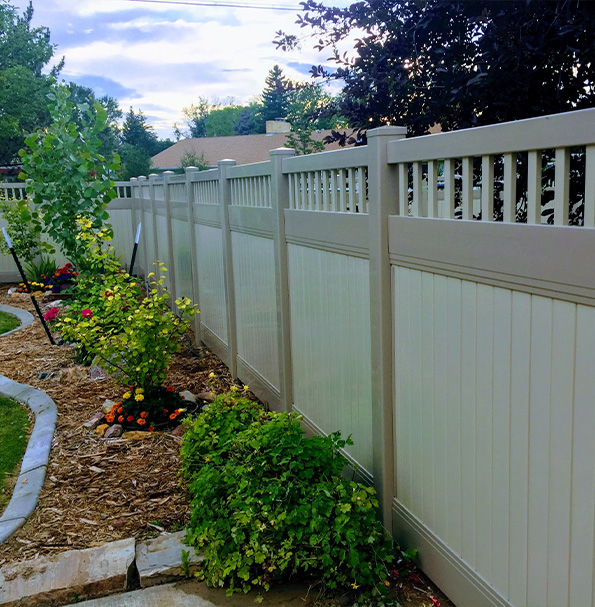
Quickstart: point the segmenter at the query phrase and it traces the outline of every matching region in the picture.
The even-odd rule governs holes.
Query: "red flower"
[[[128,416],[126,419],[128,422],[133,422],[135,418],[133,417],[135,416],[129,415]]]
[[[51,307],[44,315],[44,319],[49,322],[53,321],[57,316],[59,312],[59,308],[55,307]]]
[[[173,386],[169,386],[166,388],[167,392],[171,393],[175,390]]]
[[[93,315],[92,311],[88,308],[84,308],[86,309],[81,310],[81,314],[83,317],[84,318],[91,318]]]
[[[154,430],[154,426],[150,425],[148,429],[150,431],[148,432],[153,432]]]
[[[121,423],[124,421],[124,418],[121,414],[118,418],[118,422]]]

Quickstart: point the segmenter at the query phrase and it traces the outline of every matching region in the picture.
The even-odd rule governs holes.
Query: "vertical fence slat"
[[[570,148],[556,148],[555,153],[555,188],[554,211],[554,225],[568,225],[569,217],[569,202]]]
[[[421,162],[413,162],[413,184],[412,209],[412,214],[414,217],[418,217],[422,216],[422,202],[423,204],[422,195],[422,169]]]
[[[353,214],[356,210],[355,181],[355,168],[348,168],[348,176],[349,198],[349,211]]]
[[[340,168],[338,172],[339,190],[339,212],[347,212],[346,191],[346,187],[345,170]]]
[[[586,146],[585,155],[586,153],[585,167],[585,186],[584,209],[584,226],[589,227],[595,227],[595,145]]]
[[[398,190],[399,194],[398,199],[398,214],[405,216],[409,216],[408,189],[408,166],[405,162],[398,165]]]
[[[428,161],[427,197],[428,217],[439,217],[437,186],[437,165],[436,160]]]
[[[473,157],[464,157],[462,160],[462,219],[467,220],[473,219]]]
[[[493,155],[484,155],[482,158],[482,168],[481,205],[482,221],[493,221],[494,217],[494,159]]]
[[[320,172],[316,171],[314,174],[314,187],[315,209],[318,211],[322,210],[322,204],[320,184]]]
[[[446,218],[454,218],[455,204],[455,190],[454,159],[444,159],[444,199],[446,210]]]
[[[504,176],[503,199],[503,221],[509,223],[514,223],[516,219],[516,153],[508,153],[504,155]]]
[[[326,211],[330,211],[329,200],[329,172],[325,170],[322,173],[322,186],[323,192],[322,190],[323,210]]]
[[[358,204],[359,212],[364,213],[368,213],[366,194],[366,171],[365,167],[358,167],[357,171],[358,177]]]
[[[541,201],[542,181],[541,152],[536,150],[532,150],[528,152],[527,170],[527,224],[541,224]]]
[[[337,171],[332,169],[330,176],[330,186],[331,190],[330,195],[331,209],[334,213],[338,210],[337,187],[338,187],[337,182]]]

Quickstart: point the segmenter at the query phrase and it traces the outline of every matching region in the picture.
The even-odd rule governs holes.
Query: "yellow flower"
[[[355,583],[352,583],[351,586],[354,589],[356,589],[360,587],[361,586]]]
[[[138,394],[142,394],[144,393],[144,389],[140,388],[136,388],[135,393]]]
[[[217,376],[213,373],[215,372],[211,372],[209,375],[209,379],[210,377],[211,379],[216,377]]]
[[[244,385],[243,390],[244,392],[248,392],[249,391],[249,387],[248,385]]]
[[[239,388],[237,386],[233,385],[231,387],[231,392],[237,392]]]
[[[123,396],[124,399],[129,399],[131,396],[131,392],[126,392]]]
[[[136,394],[135,399],[135,401],[139,402],[145,399],[143,394]]]

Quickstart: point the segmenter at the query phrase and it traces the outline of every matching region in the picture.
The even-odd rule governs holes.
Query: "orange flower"
[[[121,414],[123,412],[123,408],[121,407],[120,407],[116,410],[118,411],[116,412]]]
[[[108,414],[104,417],[106,417],[106,421],[109,423],[112,423],[114,420],[114,415],[112,414]]]
[[[169,386],[166,388],[167,392],[174,392],[174,390],[175,390],[173,386]]]
[[[163,414],[168,414],[168,409],[165,408],[162,410]]]
[[[126,419],[129,423],[130,422],[134,421],[134,416],[130,415],[128,415]]]
[[[118,418],[118,422],[121,423],[124,421],[124,418],[121,414]]]
[[[180,394],[180,398],[183,399],[185,399],[185,396],[182,394]]]
[[[152,426],[148,426],[150,427],[148,428],[149,432],[154,432],[154,426],[150,425]]]
[[[148,413],[144,411],[140,413],[140,417],[144,419],[146,419],[148,417]]]
[[[168,417],[172,420],[174,420],[177,416],[177,415],[175,412],[173,413]]]
[[[122,401],[119,402],[115,404],[120,407],[121,405],[122,407],[123,403]]]
[[[137,419],[137,424],[142,426],[146,424],[146,420],[142,418],[138,418],[140,419]]]

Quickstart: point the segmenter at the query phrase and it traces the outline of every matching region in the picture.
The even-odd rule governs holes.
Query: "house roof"
[[[209,165],[215,165],[219,160],[228,159],[236,160],[238,165],[247,164],[269,160],[269,151],[275,149],[287,146],[287,133],[275,133],[271,134],[262,134],[183,139],[156,155],[152,159],[153,167],[159,169],[170,169],[180,167],[182,158],[186,152],[195,152],[198,156],[202,154]],[[332,131],[326,130],[312,133],[312,139],[321,141]],[[325,147],[325,151],[339,149],[338,143],[333,143]]]

